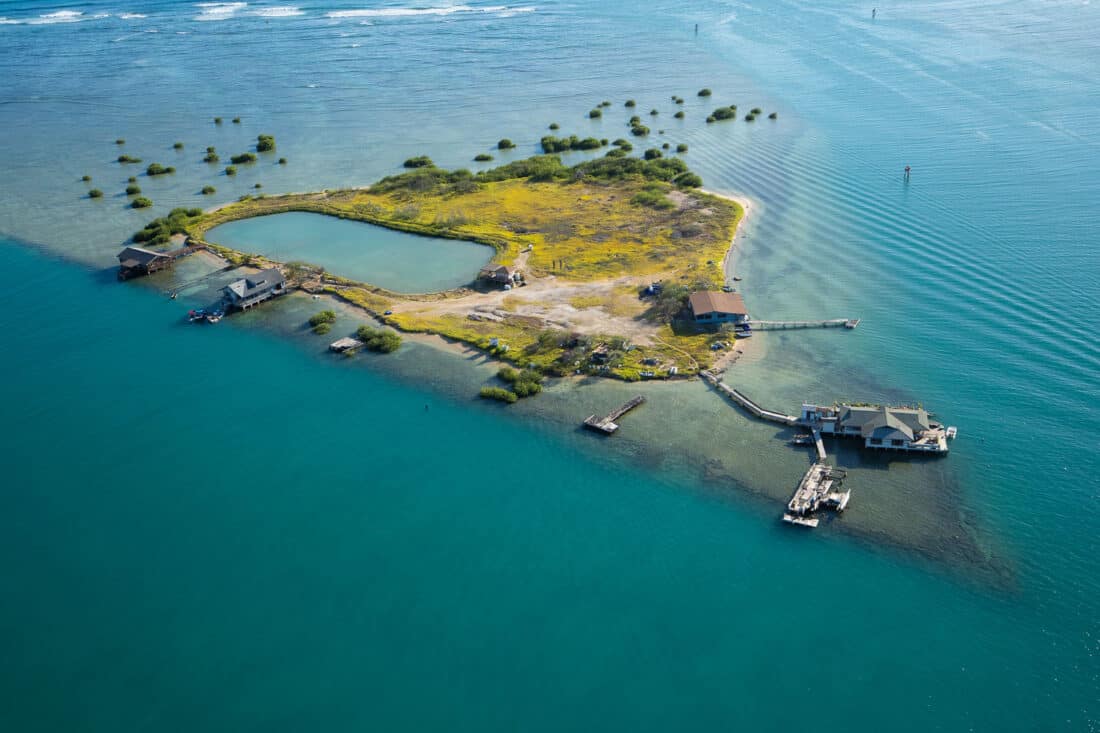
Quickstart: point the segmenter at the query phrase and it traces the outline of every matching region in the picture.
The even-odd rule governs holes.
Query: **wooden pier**
[[[778,330],[820,328],[836,328],[843,327],[849,329],[855,329],[862,319],[843,319],[792,321],[750,320],[748,324],[752,330]]]
[[[783,516],[783,522],[808,527],[817,527],[820,520],[814,514],[823,509],[832,509],[839,513],[845,509],[850,499],[850,491],[840,491],[840,485],[846,474],[843,470],[830,466],[823,462],[815,462],[807,471],[798,485]]]
[[[613,434],[619,427],[616,421],[628,412],[645,402],[644,396],[638,395],[607,415],[602,417],[596,415],[592,415],[585,419],[583,423],[584,427],[608,435]]]
[[[763,408],[738,390],[729,386],[720,380],[718,376],[708,371],[701,371],[701,375],[711,386],[757,418],[789,426],[795,426],[799,419],[795,416]]]

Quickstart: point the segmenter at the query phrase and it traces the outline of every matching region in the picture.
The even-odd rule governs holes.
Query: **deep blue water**
[[[0,100],[0,230],[21,238],[0,244],[4,335],[0,566],[8,591],[0,610],[0,722],[6,730],[590,729],[793,729],[1094,730],[1099,713],[1097,514],[1100,282],[1098,7],[1077,2],[936,2],[871,9],[838,2],[535,3],[403,9],[396,3],[302,3],[297,14],[260,4],[200,7],[174,2],[72,4],[17,1],[1,5]],[[178,168],[173,177],[138,178],[156,213],[232,200],[262,183],[268,193],[368,184],[419,153],[456,167],[509,136],[527,156],[552,120],[567,134],[622,135],[627,97],[660,111],[653,139],[690,143],[687,159],[712,188],[753,198],[737,273],[752,312],[772,318],[862,316],[858,331],[755,336],[758,357],[737,365],[727,377],[769,405],[838,398],[920,400],[961,431],[949,458],[933,467],[897,462],[862,467],[846,522],[892,505],[881,526],[940,525],[946,494],[957,517],[918,559],[889,542],[851,541],[836,527],[808,536],[786,532],[754,504],[725,499],[637,453],[588,448],[559,423],[524,420],[467,399],[472,390],[416,385],[400,372],[449,364],[415,343],[388,360],[333,361],[253,319],[202,330],[179,324],[180,307],[149,287],[116,285],[108,268],[122,242],[151,215],[127,209],[119,150]],[[784,482],[791,461],[754,448],[768,434],[731,411],[700,414],[687,396],[667,414],[667,430],[739,437],[722,445],[744,484]],[[241,153],[260,132],[274,134],[288,166],[256,164],[231,180],[200,161],[205,146]],[[779,120],[705,125],[706,112],[722,103],[778,111]],[[965,568],[995,562],[1002,584]],[[686,97],[684,122],[673,120],[672,93]],[[601,99],[614,101],[601,121],[586,116]],[[83,173],[107,196],[87,200]]]

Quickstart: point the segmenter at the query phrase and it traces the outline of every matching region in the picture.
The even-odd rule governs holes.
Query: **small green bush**
[[[633,126],[641,124],[641,118],[636,115],[630,118],[628,122],[629,126]]]
[[[589,111],[588,117],[594,119],[602,117],[602,113],[600,109],[597,108]]]
[[[684,104],[684,100],[682,97],[674,96],[673,99],[674,103],[679,104]]]
[[[628,141],[622,138],[618,138],[612,142],[612,145],[619,147],[628,152],[632,150],[632,144]]]
[[[611,106],[611,102],[607,100],[605,100],[601,102],[599,106],[602,107],[609,107]]]
[[[654,160],[663,157],[660,149],[654,148],[649,148],[644,153],[644,160]]]
[[[503,150],[512,149],[516,147],[514,143],[509,139],[505,138],[498,141],[497,146],[498,149]]]
[[[709,115],[706,119],[706,123],[711,124],[709,123],[713,123],[717,120],[716,119],[713,115]]]
[[[240,117],[236,117],[231,121],[235,124],[239,124],[241,123],[241,119]]]
[[[279,158],[278,163],[280,165],[287,165],[287,158],[283,157]]]
[[[133,176],[129,176],[131,177],[128,177],[127,182],[132,184],[137,182],[137,178]]]
[[[707,88],[702,88],[698,93],[698,97],[709,97],[712,93],[711,89]]]
[[[123,138],[119,138],[115,140],[115,144],[118,145],[124,145],[127,141]]]
[[[137,195],[141,193],[141,188],[137,185],[130,184],[132,185],[128,185],[125,191],[127,195],[132,196]]]
[[[673,178],[672,181],[675,185],[686,188],[700,188],[703,184],[701,177],[694,173],[690,172],[685,172]]]
[[[478,162],[485,162],[493,160],[493,155],[486,153],[480,153],[474,157],[474,160]]]
[[[84,182],[90,182],[93,178],[89,175],[86,174],[82,176],[81,180]]]
[[[625,103],[625,107],[629,108],[633,108],[637,105],[634,99],[628,99]]]
[[[678,119],[682,119],[686,116],[683,110],[678,110],[673,116]]]
[[[153,203],[150,199],[143,197],[137,197],[131,202],[130,207],[136,209],[152,207]]]
[[[267,152],[276,150],[276,145],[274,136],[265,134],[260,134],[257,138],[257,143],[256,148],[257,152]]]
[[[251,152],[246,152],[231,156],[231,162],[236,165],[253,163],[257,161],[257,156]]]
[[[184,148],[184,143],[178,141],[173,144],[173,148],[177,150],[180,150]]]
[[[735,119],[736,115],[736,107],[722,107],[715,109],[710,116],[717,120],[724,120]]]
[[[558,130],[560,127],[558,123],[554,122],[549,125],[549,129],[552,130]]]
[[[203,159],[204,162],[209,163],[215,163],[219,162],[220,158],[216,151],[214,147],[206,147],[206,153]]]
[[[670,146],[671,145],[667,142],[666,142],[661,145],[663,150],[669,150]]]
[[[103,192],[98,189],[91,189],[88,193],[89,198],[99,198],[103,197]]]
[[[480,389],[479,393],[479,397],[483,399],[490,399],[500,401],[509,404],[515,403],[518,398],[516,394],[508,390],[498,387],[493,387],[487,386]]]
[[[750,113],[754,115],[758,115],[762,114],[762,110],[757,107],[755,107],[750,110]]]
[[[332,327],[330,323],[321,323],[312,327],[312,330],[315,334],[322,335],[326,334],[330,332]]]
[[[688,152],[689,146],[685,143],[681,143],[677,145],[676,150],[677,153],[684,153]]]
[[[225,168],[224,171],[227,176],[235,176],[237,172],[235,166],[230,165]]]
[[[396,333],[387,330],[374,328],[365,325],[356,330],[356,338],[364,343],[365,347],[369,350],[384,353],[390,353],[397,350],[401,344],[401,337]]]
[[[141,158],[132,157],[128,155],[124,154],[117,157],[117,162],[121,164],[137,164],[142,162]]]
[[[639,137],[649,135],[650,130],[647,126],[641,125],[634,125],[631,130],[632,134]]]
[[[434,167],[434,163],[431,158],[425,155],[422,155],[404,160],[403,167],[411,169],[420,168],[429,168]]]
[[[254,184],[254,189],[259,189],[263,188],[263,187],[262,183],[258,182]]]
[[[146,175],[152,177],[162,175],[170,174],[175,172],[175,168],[170,166],[166,167],[158,163],[151,163],[146,170]]]
[[[755,115],[754,115],[750,113],[745,116],[744,120],[747,122],[751,122],[755,120]]]
[[[769,119],[773,120],[777,119],[778,116],[777,112],[773,112],[768,115]]]
[[[497,377],[512,386],[512,390],[517,397],[522,398],[538,394],[542,389],[541,385],[543,378],[539,372],[528,369],[517,371],[509,367],[502,367],[498,372]]]
[[[222,118],[220,117],[215,117],[214,119],[214,123],[218,125],[222,125]]]
[[[612,158],[623,158],[627,156],[627,151],[621,148],[613,148],[606,153],[605,157]]]
[[[209,185],[205,185],[201,190],[202,195],[211,195],[216,193],[216,187]]]
[[[675,203],[664,195],[664,189],[657,187],[652,187],[648,186],[640,191],[631,198],[631,203],[635,205],[642,206],[659,210],[670,210],[675,208]]]
[[[308,321],[314,332],[319,333],[327,333],[331,326],[337,319],[337,314],[332,309],[327,309],[319,312],[310,317]],[[324,330],[318,330],[322,328],[323,326]]]
[[[649,114],[652,116],[656,116],[660,113],[659,112],[656,108],[652,109],[651,110]]]

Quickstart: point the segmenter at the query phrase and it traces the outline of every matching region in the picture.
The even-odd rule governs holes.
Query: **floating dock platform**
[[[644,396],[638,395],[633,398],[614,411],[603,417],[591,415],[582,422],[585,428],[608,435],[612,434],[618,430],[619,426],[615,421],[627,413],[645,402]]]
[[[365,344],[357,339],[349,337],[345,337],[337,340],[329,345],[329,350],[338,353],[342,353],[362,347]]]
[[[817,462],[812,465],[803,477],[789,503],[783,518],[784,522],[801,526],[814,527],[818,526],[820,519],[814,515],[822,509],[830,509],[839,513],[845,509],[850,499],[850,491],[840,491],[840,485],[846,475],[844,471],[822,462]]]

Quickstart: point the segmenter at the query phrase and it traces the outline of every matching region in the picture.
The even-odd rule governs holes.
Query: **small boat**
[[[206,322],[211,323],[217,323],[221,320],[224,314],[221,310],[215,310],[210,313],[206,314],[205,318]]]
[[[731,279],[738,282],[742,281],[743,278],[739,276],[735,276]]]
[[[808,434],[797,434],[790,439],[790,444],[795,445],[808,445],[813,443],[812,435]]]
[[[189,320],[191,323],[204,321],[206,317],[206,313],[205,309],[194,309],[189,311],[188,316]]]

